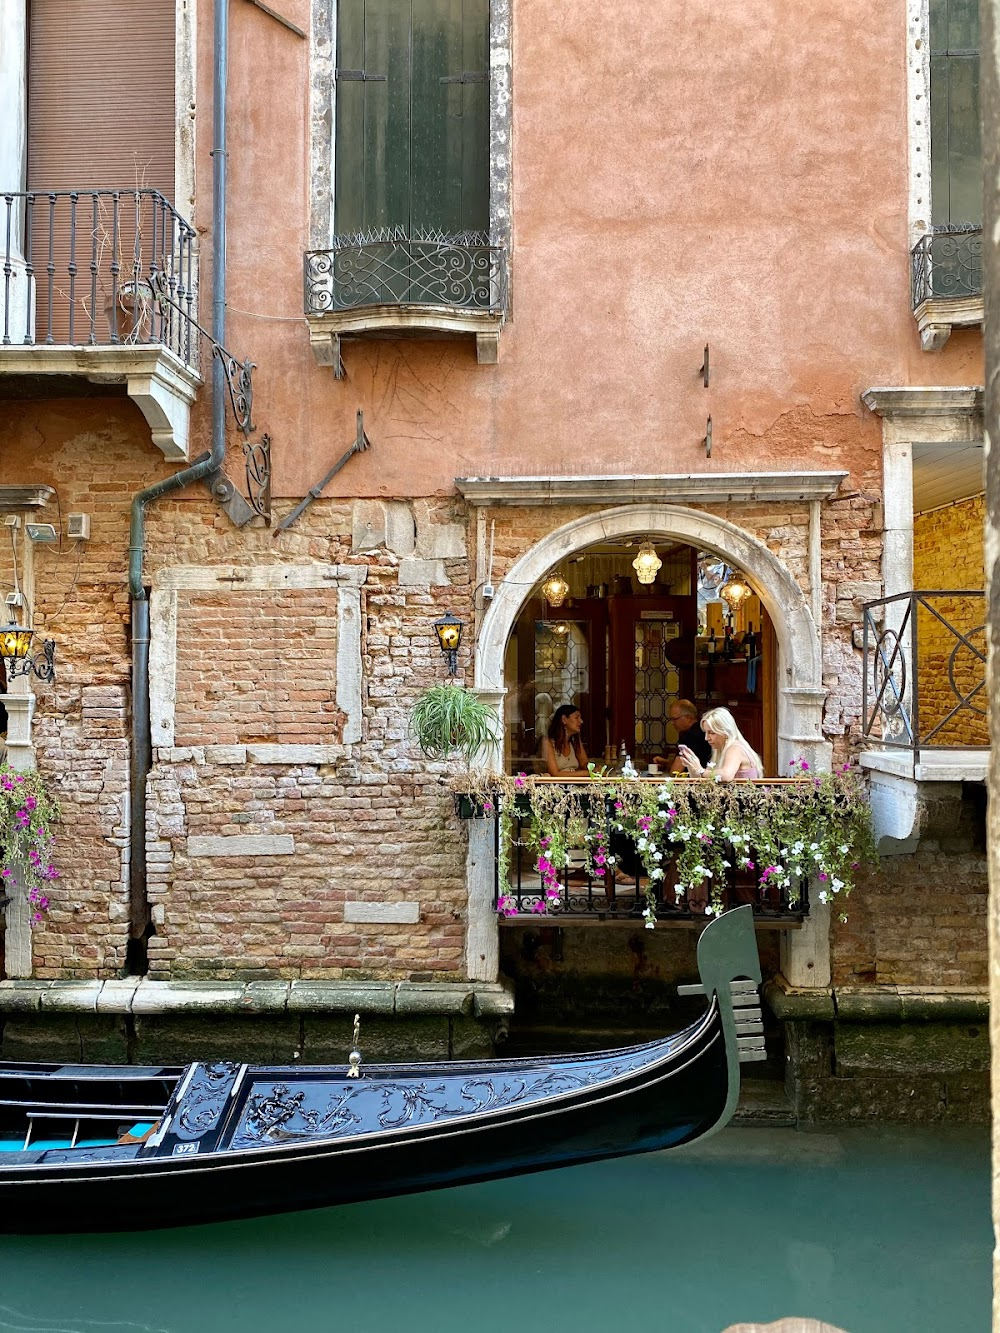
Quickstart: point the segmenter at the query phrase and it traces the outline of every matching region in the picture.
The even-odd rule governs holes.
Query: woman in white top
[[[548,729],[547,737],[542,741],[542,757],[545,762],[548,774],[553,777],[581,775],[588,773],[588,757],[580,739],[583,723],[582,715],[576,705],[564,704],[556,710]]]
[[[726,708],[717,708],[704,713],[700,724],[713,752],[711,775],[687,746],[680,746],[678,754],[688,773],[694,777],[713,776],[717,781],[752,780],[763,777],[763,761],[742,735],[731,713]]]

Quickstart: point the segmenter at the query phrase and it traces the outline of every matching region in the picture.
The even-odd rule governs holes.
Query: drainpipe
[[[143,974],[148,970],[147,940],[150,929],[150,912],[147,894],[145,850],[146,818],[146,786],[152,759],[149,694],[149,600],[143,581],[143,561],[146,509],[149,504],[222,468],[225,455],[225,420],[226,382],[221,357],[212,353],[212,448],[194,460],[192,465],[138,493],[132,501],[129,550],[129,581],[132,628],[132,737],[130,771],[130,933],[126,970],[131,974]],[[228,0],[215,0],[214,13],[212,317],[212,338],[220,348],[226,344],[226,129],[228,53]]]

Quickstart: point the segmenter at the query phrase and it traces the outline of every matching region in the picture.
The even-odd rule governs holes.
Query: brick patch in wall
[[[344,920],[349,923],[388,924],[415,924],[419,922],[420,916],[419,904],[411,902],[380,903],[370,902],[346,902],[344,908]]]
[[[190,857],[216,858],[223,857],[286,856],[295,854],[295,839],[290,835],[262,835],[229,835],[225,836],[193,835],[187,838],[187,852]]]

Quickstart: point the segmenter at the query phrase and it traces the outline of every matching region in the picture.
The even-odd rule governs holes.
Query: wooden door
[[[610,620],[611,710],[611,741],[617,749],[623,740],[637,767],[643,766],[676,742],[676,731],[666,716],[671,702],[688,696],[692,690],[697,612],[696,596],[654,596],[611,598],[608,603]]]

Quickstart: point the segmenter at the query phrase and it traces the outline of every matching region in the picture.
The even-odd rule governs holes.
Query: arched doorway
[[[583,739],[592,760],[609,762],[628,754],[638,768],[671,764],[679,738],[670,713],[681,700],[693,701],[699,714],[719,705],[729,708],[750,744],[764,757],[766,772],[776,772],[776,640],[769,616],[748,581],[739,585],[747,595],[734,605],[719,595],[739,573],[718,556],[684,542],[624,539],[599,542],[560,562],[530,593],[516,618],[505,655],[505,762],[512,772],[541,769],[540,746],[554,712],[562,703],[579,707],[584,719]]]
[[[522,611],[551,569],[563,569],[589,549],[634,540],[654,540],[658,550],[678,545],[721,558],[728,566],[745,571],[762,608],[761,635],[766,622],[773,637],[772,667],[773,673],[774,756],[780,773],[793,757],[803,756],[822,766],[830,754],[822,733],[822,708],[826,692],[822,683],[820,636],[803,591],[790,571],[762,541],[724,518],[681,506],[657,504],[623,506],[582,516],[553,531],[531,548],[508,570],[486,612],[479,631],[475,665],[475,688],[494,699],[500,711],[511,683],[508,679],[508,647]]]

